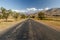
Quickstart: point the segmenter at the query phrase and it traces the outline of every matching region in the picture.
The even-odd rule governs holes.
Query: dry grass
[[[8,22],[6,22],[2,19],[1,21],[0,19],[0,32],[2,32],[8,29],[9,28],[10,28],[14,25],[25,20],[26,19],[23,19],[16,21],[13,19],[9,19]]]
[[[60,21],[53,21],[57,18],[54,18],[54,20],[35,20],[37,21],[49,26],[50,27],[58,31],[60,31]],[[60,20],[60,19],[59,18],[59,20]]]

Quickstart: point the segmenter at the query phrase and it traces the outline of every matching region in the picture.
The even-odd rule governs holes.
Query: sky
[[[39,10],[41,10],[46,9],[46,10],[50,8],[60,8],[60,0],[0,0],[0,7],[3,7],[7,9],[12,9],[18,11],[19,10],[24,12],[26,10],[30,11],[28,10],[34,10],[34,11],[38,9]]]

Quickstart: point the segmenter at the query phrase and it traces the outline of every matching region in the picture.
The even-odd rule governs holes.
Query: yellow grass
[[[60,21],[56,21],[48,20],[35,20],[37,21],[46,25],[47,25],[52,28],[58,31],[60,31]]]
[[[4,19],[0,20],[1,24],[0,22],[0,32],[2,32],[8,29],[9,28],[10,28],[14,25],[25,20],[26,19],[21,19],[17,21],[16,21],[13,19],[8,19],[13,22],[5,22],[2,20]]]

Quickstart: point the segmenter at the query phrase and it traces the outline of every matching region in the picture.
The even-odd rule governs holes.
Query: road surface
[[[20,23],[14,27],[10,29],[2,35],[0,36],[0,40],[60,40],[60,32],[57,31],[51,28],[50,28],[47,26],[37,22],[31,19],[29,19],[25,21],[21,23]]]

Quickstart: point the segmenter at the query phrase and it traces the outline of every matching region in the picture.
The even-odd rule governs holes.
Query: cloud
[[[13,10],[11,11],[22,12],[28,12],[25,10]]]
[[[49,10],[51,8],[46,8],[43,10]]]
[[[29,13],[33,13],[44,10],[49,10],[50,8],[39,9],[35,8],[27,8],[24,10],[11,10],[14,11],[18,12]]]
[[[20,12],[20,10],[11,10],[13,11]]]
[[[43,9],[37,9],[40,11],[45,10]]]
[[[28,11],[36,11],[38,9],[34,8],[27,8]]]

